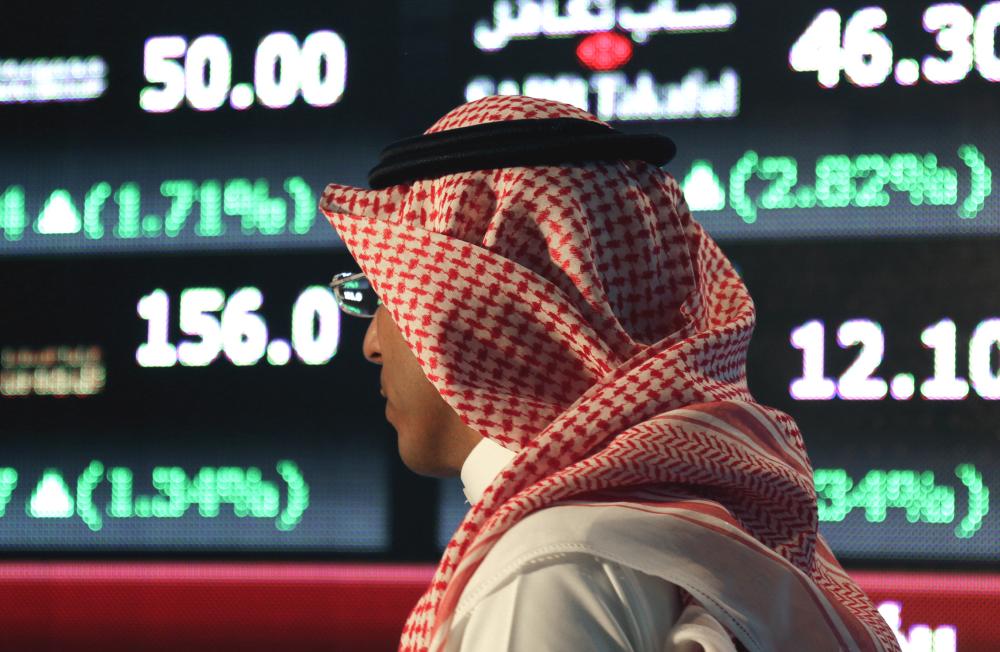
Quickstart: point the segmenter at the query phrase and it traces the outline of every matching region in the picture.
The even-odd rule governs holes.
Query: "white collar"
[[[471,505],[477,503],[486,489],[500,472],[515,457],[515,453],[486,437],[481,440],[468,455],[460,471],[464,494]]]

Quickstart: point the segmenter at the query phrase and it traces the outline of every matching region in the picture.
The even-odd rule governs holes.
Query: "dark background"
[[[137,300],[160,287],[171,297],[170,343],[180,342],[176,302],[183,289],[259,287],[265,298],[261,311],[273,336],[287,338],[292,301],[306,286],[321,285],[353,264],[321,217],[306,235],[243,233],[229,215],[229,233],[217,243],[189,235],[101,241],[28,233],[18,242],[0,236],[0,348],[100,345],[109,375],[104,393],[90,397],[0,397],[0,467],[17,468],[20,482],[0,523],[0,551],[9,556],[79,557],[296,558],[434,560],[463,510],[460,484],[414,476],[399,462],[377,391],[377,370],[359,354],[365,322],[344,318],[339,352],[328,365],[235,366],[222,357],[207,367],[140,368],[134,351],[146,338],[146,323],[135,313]],[[141,183],[145,213],[168,210],[156,189],[163,179],[268,179],[276,196],[284,179],[301,174],[316,195],[328,180],[362,185],[382,146],[421,131],[464,99],[465,85],[476,75],[522,80],[527,74],[587,74],[572,52],[582,37],[514,41],[499,53],[480,53],[471,42],[472,24],[490,17],[492,4],[454,2],[329,5],[302,2],[222,4],[184,2],[146,7],[114,3],[61,9],[57,21],[41,6],[0,23],[0,59],[100,55],[109,65],[109,88],[99,99],[76,103],[0,104],[0,191],[21,184],[33,218],[52,189],[67,188],[78,203],[96,180]],[[749,359],[750,386],[757,398],[797,418],[816,468],[844,468],[858,482],[871,470],[934,471],[937,484],[955,487],[956,520],[948,524],[909,523],[898,508],[882,523],[869,523],[858,508],[842,522],[820,525],[840,558],[856,566],[999,568],[1000,518],[992,511],[974,537],[958,539],[953,527],[967,512],[968,493],[953,473],[958,463],[975,464],[988,488],[1000,487],[1000,407],[971,393],[962,401],[922,400],[918,384],[932,375],[932,352],[920,344],[920,331],[948,316],[958,324],[957,375],[967,377],[969,337],[977,324],[1000,313],[997,252],[1000,217],[994,194],[976,220],[960,220],[952,207],[913,206],[897,195],[887,208],[761,213],[762,231],[735,231],[733,212],[705,214],[702,221],[736,263],[758,305],[759,323]],[[789,70],[788,50],[824,4],[737,2],[738,22],[728,33],[651,35],[623,70],[649,70],[663,83],[701,66],[713,78],[726,66],[741,74],[740,114],[730,119],[614,123],[624,131],[654,131],[674,137],[680,154],[666,169],[681,178],[693,159],[711,159],[722,176],[745,150],[797,157],[804,171],[822,154],[933,152],[960,171],[960,198],[967,192],[968,174],[954,158],[959,145],[974,142],[994,166],[998,154],[997,87],[973,71],[959,84],[900,87],[890,78],[878,88],[819,88],[814,74]],[[108,519],[100,532],[89,531],[79,519],[29,519],[23,507],[44,469],[60,469],[70,486],[92,459],[133,469],[137,492],[150,493],[153,467],[257,466],[272,481],[278,459],[295,460],[310,486],[310,506],[297,528],[281,533],[269,522],[233,516],[200,517],[195,506],[181,519]],[[264,35],[285,30],[301,38],[322,28],[337,31],[348,46],[348,78],[342,101],[321,110],[298,100],[286,109],[196,111],[185,104],[167,114],[149,114],[139,108],[144,40],[155,35],[224,35],[232,52],[233,83],[251,80],[254,48]],[[877,375],[915,374],[918,394],[908,401],[794,401],[787,385],[802,373],[802,353],[789,345],[790,330],[816,318],[826,323],[826,375],[837,379],[856,357],[859,349],[841,350],[833,339],[840,323],[860,317],[882,324],[887,348]],[[883,2],[896,58],[935,54],[934,38],[919,25],[926,3]],[[934,235],[900,237],[891,224],[925,220],[936,223]],[[867,3],[840,2],[835,5],[845,19]],[[95,499],[107,500],[106,483]],[[962,3],[975,13],[982,3]]]

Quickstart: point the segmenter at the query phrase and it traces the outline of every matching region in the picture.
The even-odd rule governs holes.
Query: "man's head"
[[[482,438],[480,434],[463,423],[456,412],[447,404],[426,376],[386,308],[381,305],[371,321],[364,338],[363,351],[366,359],[382,367],[380,376],[382,392],[386,399],[385,416],[397,431],[399,453],[404,463],[418,474],[442,477],[457,475],[467,455]]]
[[[592,419],[557,424],[557,419],[618,369],[625,369],[651,346],[667,347],[706,327],[704,296],[698,290],[703,233],[683,206],[679,184],[646,157],[648,147],[670,153],[649,139],[632,140],[575,106],[523,96],[491,96],[456,107],[424,132],[434,141],[409,140],[385,149],[372,190],[332,183],[325,189],[320,206],[384,306],[371,328],[385,333],[370,332],[366,352],[378,351],[388,398],[387,415],[399,433],[399,449],[407,465],[423,473],[445,474],[457,471],[477,434],[519,454],[532,447],[536,456],[560,458],[548,464],[554,469],[576,454],[577,441]],[[492,158],[508,139],[516,139],[527,160],[500,164]],[[593,161],[573,148],[589,142],[602,156]],[[535,158],[551,150],[570,157],[561,164]],[[704,271],[725,280],[730,268],[720,264]],[[551,429],[559,440],[543,445],[538,438]],[[544,152],[532,151],[536,140],[548,142]],[[453,150],[457,143],[470,148],[469,156]],[[443,168],[442,157],[449,163],[472,169]],[[688,399],[682,388],[676,389],[676,401]],[[418,174],[412,180],[393,174]],[[611,422],[598,418],[594,427]]]

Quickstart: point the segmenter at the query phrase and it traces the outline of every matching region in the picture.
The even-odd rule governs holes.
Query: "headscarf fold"
[[[843,620],[851,640],[841,642],[846,649],[899,650],[895,637],[862,590],[846,575],[817,531],[818,518],[811,466],[798,427],[788,415],[755,402],[747,387],[745,362],[755,320],[753,301],[727,258],[691,215],[675,178],[657,167],[638,160],[465,171],[374,190],[329,184],[319,205],[387,307],[430,382],[467,425],[517,454],[470,510],[448,544],[432,583],[405,623],[400,650],[426,650],[449,622],[463,587],[496,540],[527,514],[571,499],[611,491],[617,500],[657,488],[703,499],[677,505],[711,505],[712,514],[751,537],[807,576]],[[568,104],[521,96],[491,96],[458,106],[433,124],[425,134],[501,120],[567,117],[601,122],[592,115]]]

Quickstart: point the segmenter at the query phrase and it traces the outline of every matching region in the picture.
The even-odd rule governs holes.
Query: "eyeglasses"
[[[363,273],[342,272],[334,276],[329,285],[332,290],[336,301],[341,310],[348,315],[369,318],[374,317],[375,313],[381,302],[368,280]]]

